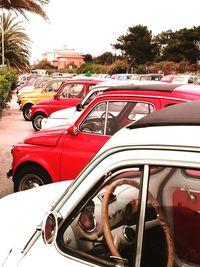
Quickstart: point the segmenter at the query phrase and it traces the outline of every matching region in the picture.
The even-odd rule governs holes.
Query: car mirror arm
[[[21,260],[25,255],[26,255],[37,240],[41,235],[42,231],[42,226],[40,225],[39,224],[36,228],[35,232],[33,234],[26,244],[22,251],[21,250],[22,256]]]

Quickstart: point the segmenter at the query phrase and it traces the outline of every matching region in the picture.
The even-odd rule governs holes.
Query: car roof
[[[183,84],[185,85],[179,84],[178,84],[165,83],[157,81],[159,82],[152,82],[140,84],[131,84],[125,85],[127,84],[111,86],[104,90],[104,94],[108,93],[109,92],[118,92],[118,94],[121,90],[121,93],[126,91],[126,93],[134,91],[139,91],[163,92],[169,93],[175,92],[180,93],[180,97],[182,92],[184,94],[186,94],[189,96],[196,95],[194,96],[200,97],[200,87],[199,85],[189,84]],[[192,98],[189,97],[190,101]],[[170,93],[169,95],[170,98]]]
[[[146,147],[154,149],[158,149],[165,148],[169,149],[182,150],[187,147],[191,150],[198,151],[200,152],[200,115],[200,101],[193,101],[173,105],[159,110],[152,113],[133,123],[128,125],[121,129],[112,136],[105,144],[100,150],[97,154],[98,155],[105,151],[109,149],[114,149],[126,147],[135,147],[137,148],[142,147],[142,148]]]
[[[110,86],[107,90],[112,91],[120,90],[127,91],[131,90],[140,91],[162,91],[171,92],[179,86],[181,85],[176,84],[158,83],[150,82],[152,83],[142,84],[133,84],[123,85],[113,86],[115,87]]]
[[[144,127],[157,126],[181,125],[199,125],[200,127],[200,101],[195,101],[191,102],[186,102],[179,104],[172,105],[165,108],[161,109],[146,116],[132,124],[128,126],[131,129]]]

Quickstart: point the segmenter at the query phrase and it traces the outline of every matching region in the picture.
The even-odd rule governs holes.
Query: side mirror
[[[56,93],[54,96],[54,99],[58,99],[59,97]]]
[[[57,214],[55,212],[49,211],[45,216],[42,223],[42,237],[45,244],[49,246],[53,245],[56,239],[58,230],[58,221]]]
[[[70,135],[75,136],[78,134],[78,130],[77,126],[73,125],[70,127],[69,127],[67,131]]]

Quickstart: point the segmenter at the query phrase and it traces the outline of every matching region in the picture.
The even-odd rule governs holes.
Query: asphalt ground
[[[17,98],[15,93],[13,93],[11,102],[9,104],[9,108],[2,111],[2,115],[0,118],[0,198],[9,194],[13,193],[13,184],[12,180],[8,179],[6,174],[11,167],[12,158],[11,153],[11,147],[18,142],[22,141],[26,136],[34,131],[32,125],[30,121],[25,121],[17,103]]]

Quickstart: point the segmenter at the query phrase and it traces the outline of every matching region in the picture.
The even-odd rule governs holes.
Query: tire
[[[31,108],[32,104],[26,104],[23,109],[23,116],[26,121],[31,121]]]
[[[41,112],[37,112],[39,113],[36,113],[32,119],[32,125],[35,131],[37,131],[41,130],[41,123],[42,119],[46,117],[47,116],[43,113]]]
[[[22,168],[18,171],[17,172],[13,179],[14,183],[14,192],[27,190],[33,188],[41,186],[47,184],[51,183],[52,181],[48,173],[41,167],[37,165],[29,165]]]

